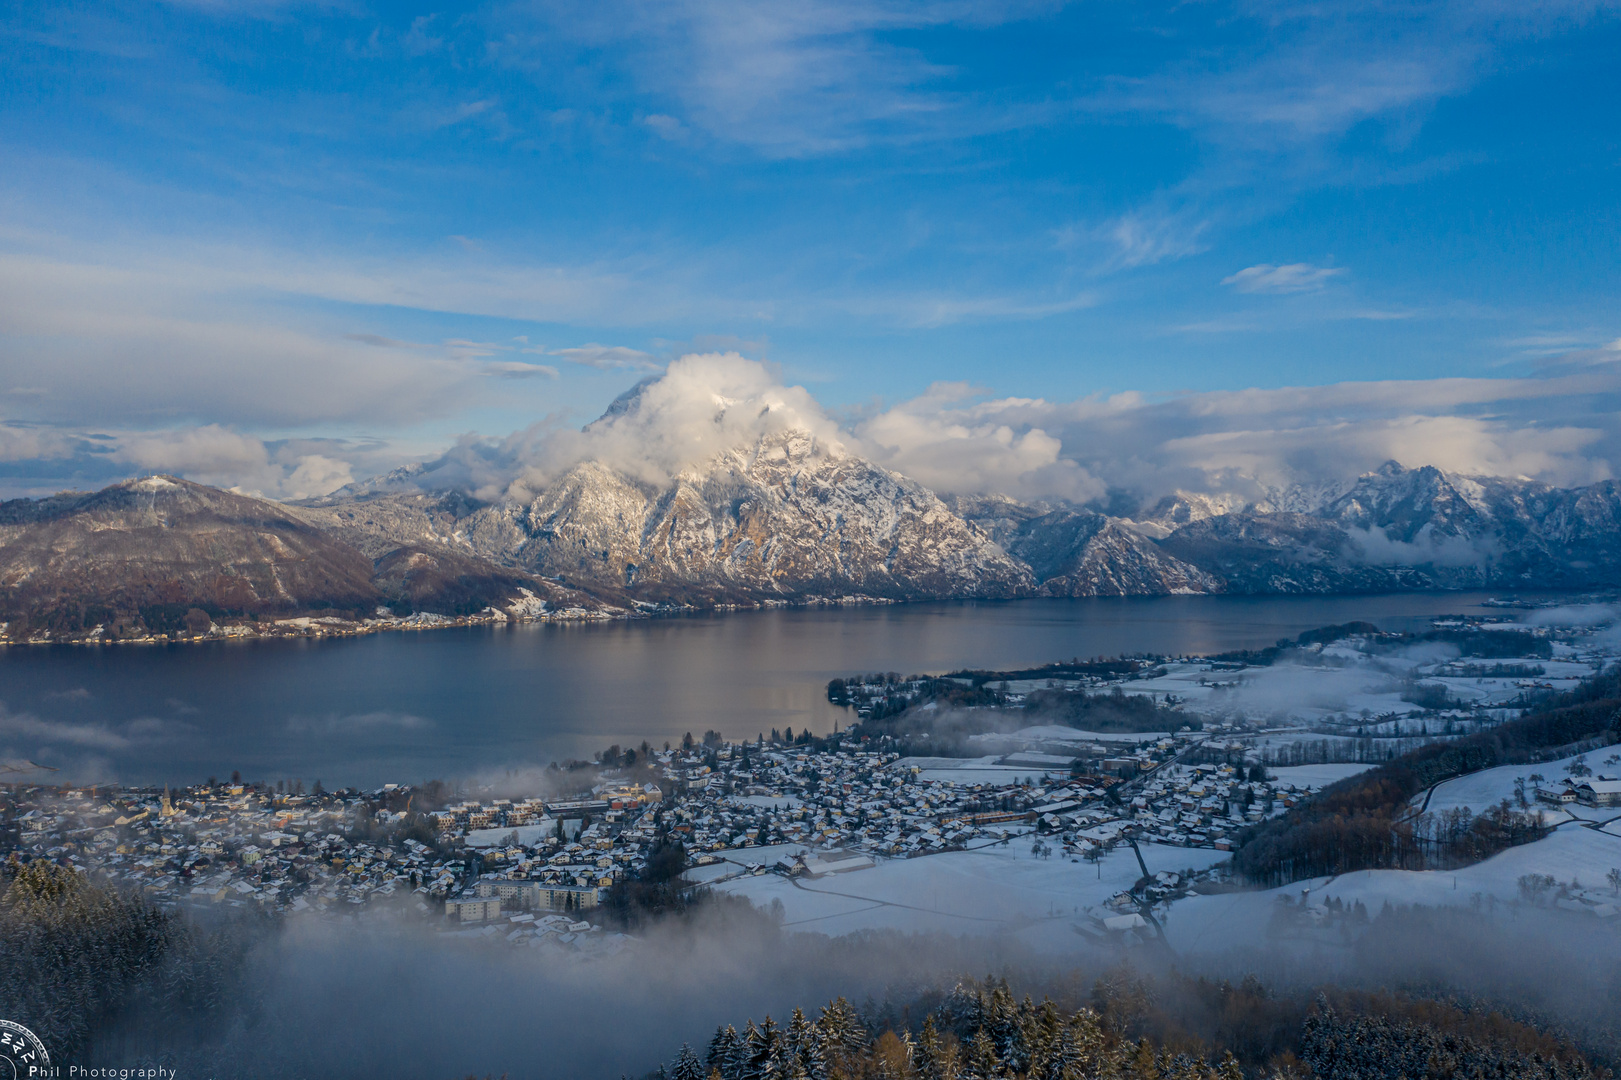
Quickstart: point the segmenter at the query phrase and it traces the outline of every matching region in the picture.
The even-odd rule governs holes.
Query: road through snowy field
[[[781,900],[786,928],[836,935],[870,929],[959,934],[992,934],[1043,927],[1059,929],[1053,941],[1081,946],[1085,940],[1069,929],[1076,924],[1093,926],[1084,912],[1134,884],[1141,874],[1130,848],[1117,848],[1096,865],[1061,857],[1040,858],[1031,853],[1033,838],[1027,835],[975,850],[883,861],[871,869],[807,880],[768,875],[741,878],[718,886],[763,908]],[[1226,859],[1226,852],[1145,844],[1142,854],[1151,872],[1204,869]]]

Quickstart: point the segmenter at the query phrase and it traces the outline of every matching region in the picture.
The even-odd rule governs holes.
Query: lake
[[[1203,653],[1258,646],[1325,624],[1367,619],[1387,630],[1417,629],[1438,613],[1486,613],[1486,592],[1342,597],[1187,597],[939,603],[821,609],[791,609],[586,625],[546,624],[385,633],[349,639],[227,642],[162,646],[0,648],[0,761],[32,760],[62,770],[26,779],[189,784],[238,770],[249,780],[320,779],[328,786],[489,778],[592,753],[611,744],[663,743],[713,728],[734,739],[785,727],[826,733],[849,716],[824,700],[829,678],[862,671],[941,672],[962,667],[1006,668],[1095,655]]]

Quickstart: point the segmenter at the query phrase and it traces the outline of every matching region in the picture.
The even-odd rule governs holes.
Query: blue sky
[[[1434,449],[1456,468],[1519,469],[1557,483],[1604,478],[1616,457],[1621,267],[1621,22],[1604,3],[1018,3],[668,0],[402,6],[223,2],[10,5],[0,51],[0,489],[35,493],[156,467],[277,495],[300,495],[441,450],[459,435],[501,436],[540,422],[577,426],[628,385],[684,354],[736,351],[810,393],[851,431],[926,395],[935,382],[971,384],[932,424],[978,429],[1010,399],[1039,398],[1068,413],[1027,417],[1014,433],[1084,426],[1077,403],[1127,396],[1144,443],[1214,433],[1188,420],[1231,391],[1419,380],[1428,389],[1387,389],[1375,407],[1323,391],[1287,431],[1463,418],[1494,450]],[[1489,380],[1496,391],[1433,395],[1456,379]],[[1558,393],[1526,385],[1575,373],[1588,380]],[[1062,457],[1092,454],[1081,435],[1059,435]],[[1248,417],[1232,431],[1285,430]]]

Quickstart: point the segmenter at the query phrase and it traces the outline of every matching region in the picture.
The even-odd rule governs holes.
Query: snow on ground
[[[544,838],[552,835],[556,827],[555,821],[547,819],[540,823],[521,826],[498,827],[472,830],[467,833],[466,842],[468,846],[477,848],[492,847],[504,847],[511,843],[522,845],[534,845]]]
[[[1255,737],[1250,742],[1256,750],[1267,749],[1277,750],[1298,743],[1319,744],[1317,743],[1342,744],[1349,752],[1364,740],[1352,735],[1333,735],[1304,730],[1297,731],[1276,731]]]
[[[1038,750],[1044,747],[1080,747],[1095,743],[1117,743],[1135,745],[1147,742],[1155,742],[1172,736],[1167,732],[1098,732],[1054,725],[1040,725],[1020,729],[1013,732],[993,732],[970,736],[967,742],[989,749],[1004,748]]]
[[[1341,763],[1268,768],[1268,773],[1275,781],[1292,785],[1296,788],[1309,787],[1321,787],[1364,772],[1374,767],[1370,764]]]
[[[787,928],[835,936],[870,929],[981,935],[1011,933],[1027,945],[1053,953],[1083,950],[1087,942],[1075,928],[1094,929],[1088,913],[1133,884],[1141,873],[1129,848],[1117,848],[1098,865],[1031,855],[1029,834],[976,850],[881,861],[871,869],[807,880],[770,874],[736,876],[715,886],[764,908],[780,900]],[[1348,905],[1360,900],[1374,915],[1385,905],[1468,906],[1522,902],[1521,876],[1542,873],[1605,900],[1609,868],[1621,866],[1621,832],[1603,832],[1571,822],[1540,842],[1508,850],[1480,864],[1455,871],[1367,871],[1295,883],[1278,889],[1185,898],[1175,903],[1163,918],[1171,945],[1180,953],[1220,952],[1239,947],[1264,947],[1279,896],[1299,900],[1303,893],[1316,905],[1332,897]],[[1145,844],[1142,852],[1151,871],[1207,868],[1225,858],[1225,853]],[[734,851],[727,858],[765,864],[802,848],[794,844]],[[736,865],[717,864],[688,872],[692,878],[710,880],[740,871]]]
[[[1372,713],[1405,712],[1417,708],[1400,700],[1400,686],[1388,672],[1371,666],[1366,656],[1353,650],[1344,651],[1355,666],[1347,667],[1289,663],[1240,669],[1214,669],[1206,662],[1177,662],[1166,665],[1166,674],[1154,678],[1129,680],[1107,689],[1160,698],[1173,694],[1194,715],[1224,715],[1238,710],[1255,716],[1284,715],[1313,720],[1337,713],[1369,709]]]
[[[1539,842],[1509,849],[1481,863],[1454,871],[1420,871],[1373,870],[1298,882],[1274,890],[1191,897],[1174,904],[1166,921],[1167,938],[1178,952],[1220,952],[1233,947],[1263,946],[1278,897],[1285,895],[1298,902],[1303,893],[1315,904],[1333,897],[1348,905],[1360,900],[1374,915],[1386,904],[1473,907],[1478,903],[1509,903],[1522,901],[1519,879],[1528,874],[1545,874],[1564,884],[1578,883],[1602,899],[1611,893],[1605,878],[1610,868],[1621,866],[1621,837],[1570,823]]]
[[[1027,765],[1007,766],[997,764],[1004,755],[990,755],[976,758],[956,758],[912,757],[900,759],[896,764],[902,768],[919,768],[922,780],[941,781],[967,786],[980,784],[1005,785],[1024,779],[1038,777],[1042,770]],[[1068,761],[1062,767],[1051,771],[1067,772]]]
[[[1055,725],[1038,725],[1020,729],[1008,737],[1025,739],[1034,742],[1071,743],[1114,742],[1139,743],[1154,742],[1171,737],[1171,733],[1162,731],[1144,732],[1098,732]]]
[[[1039,858],[1031,854],[1031,836],[1017,834],[1006,843],[909,859],[882,860],[871,869],[807,880],[771,875],[742,878],[716,886],[766,908],[779,899],[783,906],[785,927],[835,936],[866,929],[894,929],[909,932],[941,931],[953,934],[988,934],[1035,929],[1041,939],[1079,947],[1086,942],[1071,927],[1093,925],[1085,912],[1135,883],[1141,873],[1130,848],[1117,848],[1096,865],[1061,857]],[[1225,852],[1144,844],[1143,855],[1150,871],[1204,869],[1226,858]]]
[[[1473,773],[1443,782],[1435,787],[1429,799],[1428,812],[1435,813],[1466,807],[1478,814],[1506,799],[1515,802],[1515,778],[1540,774],[1549,785],[1569,778],[1569,768],[1575,756],[1557,760],[1530,764],[1505,766]],[[1545,819],[1551,823],[1572,818],[1606,820],[1621,813],[1614,808],[1593,808],[1567,803],[1564,813],[1549,806]],[[1615,775],[1618,765],[1603,763],[1616,752],[1606,749],[1583,756],[1585,761],[1597,773]],[[1527,798],[1535,804],[1532,789],[1537,785],[1527,782]],[[1415,798],[1415,805],[1423,805],[1423,794]]]
[[[798,798],[787,796],[755,795],[747,796],[734,796],[733,801],[756,807],[772,810],[787,810],[796,809],[803,805]]]
[[[781,859],[791,859],[794,855],[807,854],[814,849],[802,843],[792,843],[741,848],[711,853],[717,861],[700,866],[692,866],[683,874],[687,880],[702,883],[714,882],[722,878],[748,873],[752,867],[761,866],[769,868]],[[694,860],[702,855],[693,855]]]

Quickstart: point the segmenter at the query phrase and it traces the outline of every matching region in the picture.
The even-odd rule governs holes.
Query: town
[[[1128,833],[1162,843],[1225,849],[1231,830],[1286,808],[1309,793],[1230,765],[1178,765],[1175,757],[1197,741],[1148,741],[1116,768],[1132,777],[1040,772],[1005,764],[1009,779],[961,782],[933,777],[928,765],[855,739],[725,743],[712,733],[706,740],[667,750],[611,751],[589,771],[595,782],[562,798],[459,798],[436,786],[310,792],[236,781],[175,790],[109,787],[67,789],[16,785],[0,790],[0,842],[11,857],[52,859],[101,879],[143,891],[161,904],[247,906],[348,918],[367,910],[409,911],[441,921],[445,930],[487,934],[502,926],[514,941],[589,949],[601,920],[594,918],[616,884],[644,873],[655,845],[679,840],[693,868],[721,865],[724,875],[823,875],[1035,835],[1069,859],[1096,858]]]
[[[1278,817],[1322,789],[1416,745],[1459,737],[1517,715],[1531,693],[1572,686],[1607,662],[1610,651],[1579,635],[1497,631],[1493,664],[1466,664],[1440,654],[1410,663],[1359,626],[1301,635],[1286,666],[1267,656],[1081,661],[1026,671],[909,677],[887,674],[832,680],[827,697],[855,714],[853,724],[826,737],[788,730],[733,743],[714,730],[672,746],[609,747],[589,762],[555,763],[526,781],[455,789],[444,783],[305,791],[301,781],[208,783],[181,788],[0,786],[0,856],[55,861],[175,907],[200,905],[336,918],[371,916],[427,920],[443,932],[584,952],[627,948],[629,888],[657,876],[678,894],[718,888],[763,904],[772,891],[749,883],[762,877],[799,881],[791,900],[806,900],[804,881],[935,856],[1025,847],[1038,862],[1101,863],[1124,845],[1131,851],[1087,909],[1102,923],[1222,875],[1242,830]],[[1503,797],[1566,808],[1614,805],[1618,785],[1612,772],[1595,774],[1576,758],[1563,776],[1530,774],[1474,808],[1480,812]],[[1151,875],[1142,848],[1181,871]],[[870,876],[909,890],[914,876],[886,871]],[[1073,882],[1049,880],[1054,893],[1075,898]],[[1287,694],[1288,710],[1256,708]]]

